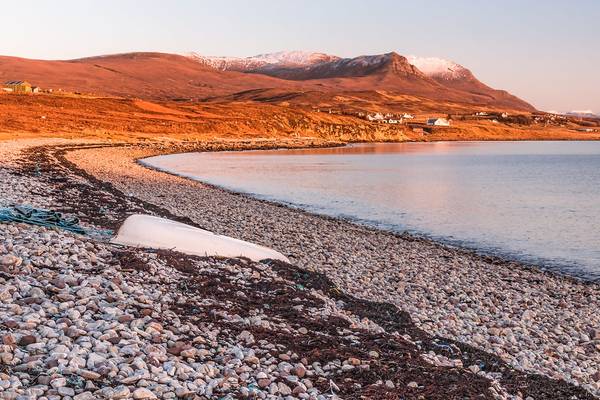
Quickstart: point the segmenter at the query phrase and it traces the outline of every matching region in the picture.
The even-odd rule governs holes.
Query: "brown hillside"
[[[465,73],[460,80],[456,79],[450,80],[442,78],[437,79],[427,76],[417,68],[409,63],[405,57],[393,52],[380,55],[340,59],[302,67],[288,67],[261,69],[252,72],[276,77],[289,80],[302,81],[315,85],[319,84],[342,91],[353,91],[380,90],[400,94],[424,97],[431,100],[473,104],[490,107],[529,111],[536,110],[533,106],[507,92],[493,89],[478,81],[469,70],[464,69]]]
[[[56,61],[34,60],[4,56],[0,57],[0,80],[26,80],[44,88],[61,89],[67,91],[131,97],[160,99],[175,98],[203,98],[209,96],[219,95],[256,88],[275,87],[294,87],[294,84],[265,76],[255,76],[234,72],[221,72],[213,70],[182,56],[160,53],[130,53],[65,61]]]
[[[61,89],[65,91],[148,99],[204,99],[233,95],[240,92],[243,98],[248,91],[273,90],[282,93],[282,101],[287,97],[303,99],[304,104],[308,98],[315,100],[313,104],[330,103],[329,99],[354,92],[361,93],[379,91],[398,96],[412,96],[443,104],[448,102],[492,108],[529,111],[533,109],[530,105],[504,92],[492,90],[481,83],[481,92],[442,84],[426,76],[396,53],[352,59],[343,59],[331,61],[337,65],[332,70],[330,63],[320,63],[313,69],[296,72],[295,79],[291,76],[272,77],[263,74],[216,70],[187,57],[161,53],[129,53],[63,61],[49,61],[0,56],[0,81],[15,80],[26,80],[44,88]]]

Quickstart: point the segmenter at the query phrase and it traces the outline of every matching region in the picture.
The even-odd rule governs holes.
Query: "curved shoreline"
[[[477,256],[465,250],[447,248],[426,240],[384,232],[250,198],[142,167],[135,162],[138,155],[154,151],[137,147],[116,147],[99,143],[83,148],[67,143],[55,148],[47,147],[28,151],[22,170],[29,179],[45,181],[68,200],[75,191],[70,209],[82,212],[86,220],[103,227],[115,227],[125,214],[139,208],[221,233],[281,249],[289,247],[294,253],[297,267],[273,266],[273,270],[302,286],[318,288],[336,301],[342,301],[347,311],[375,322],[387,331],[385,343],[395,343],[394,335],[408,333],[425,354],[420,355],[440,374],[438,385],[443,385],[452,374],[492,379],[494,398],[524,399],[529,395],[536,399],[554,399],[559,393],[565,397],[589,398],[574,383],[598,394],[592,371],[584,370],[581,361],[570,356],[570,345],[564,344],[564,350],[554,349],[582,372],[576,377],[570,364],[548,368],[529,361],[536,337],[535,328],[549,326],[537,312],[545,299],[560,309],[560,302],[564,302],[563,314],[552,313],[552,322],[559,327],[577,322],[585,324],[598,322],[595,314],[585,318],[585,310],[598,305],[599,293],[595,285],[534,271],[509,271],[516,263]],[[523,318],[522,309],[529,309],[525,331],[519,333],[518,324],[512,327],[501,325],[502,318],[516,322],[512,315],[505,314],[505,306],[512,303],[517,292],[524,296],[514,317]],[[467,320],[471,311],[483,319],[465,327],[496,329],[495,335],[483,335],[481,341],[476,340],[479,333],[456,324]],[[411,369],[414,361],[405,365],[401,354],[381,354],[382,365],[400,365],[400,370]],[[419,390],[396,386],[392,391],[416,399]],[[385,385],[364,386],[371,398],[383,398],[371,390],[385,390]],[[460,398],[442,391],[429,392],[428,398]],[[97,199],[110,198],[110,214],[104,214]],[[513,354],[508,340],[511,335],[517,337],[520,350]],[[498,301],[495,313],[483,308],[486,300]],[[476,372],[478,360],[484,360],[485,371]],[[533,375],[540,372],[571,383]],[[42,166],[42,176],[37,176],[37,166]],[[384,372],[374,369],[372,378]],[[554,346],[552,337],[548,337],[550,348]],[[487,296],[479,297],[481,291],[487,291]],[[389,297],[396,290],[397,297]]]
[[[187,174],[182,174],[148,164],[144,160],[149,158],[180,154],[185,154],[199,152],[223,152],[295,150],[311,149],[313,147],[288,148],[284,147],[271,149],[248,149],[200,151],[192,151],[180,153],[169,152],[136,158],[135,162],[143,168],[196,182],[208,187],[234,195],[243,196],[258,202],[263,202],[271,205],[284,207],[297,212],[301,212],[321,218],[357,225],[364,228],[387,233],[405,240],[422,241],[468,254],[482,259],[497,265],[503,264],[508,266],[522,268],[542,274],[552,274],[568,280],[595,285],[600,284],[600,277],[594,278],[589,278],[565,271],[561,268],[577,267],[578,264],[557,263],[552,265],[551,260],[539,258],[539,262],[531,261],[501,250],[496,251],[458,240],[450,240],[438,237],[433,234],[404,231],[397,230],[380,226],[374,221],[363,220],[359,218],[347,217],[323,213],[298,205],[274,199],[264,198],[257,194],[232,189],[216,184],[211,183]]]
[[[574,382],[586,379],[586,373],[576,378],[573,373],[580,374],[579,361],[567,358],[566,363],[544,353],[552,354],[581,346],[592,346],[584,358],[593,357],[587,380],[594,374],[597,354],[589,337],[600,326],[596,310],[600,297],[599,285],[589,282],[584,282],[547,271],[529,268],[520,263],[475,254],[469,250],[450,248],[428,240],[389,233],[314,214],[215,188],[189,179],[147,169],[135,162],[149,152],[124,149],[113,155],[121,167],[94,164],[88,160],[101,158],[99,152],[94,156],[70,155],[70,161],[83,164],[88,172],[114,184],[120,189],[189,217],[196,223],[210,230],[275,248],[292,258],[293,263],[305,269],[323,272],[345,291],[361,297],[391,303],[409,312],[421,328],[438,335],[466,342],[496,354],[520,369],[544,372],[550,376],[566,378]],[[563,332],[554,333],[555,326],[567,328],[575,324],[580,327],[570,333],[566,344],[561,344]],[[197,213],[198,207],[204,207],[207,213]],[[554,315],[564,315],[557,322]]]

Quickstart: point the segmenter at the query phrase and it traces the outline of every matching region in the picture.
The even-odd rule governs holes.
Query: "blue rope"
[[[30,206],[13,206],[6,208],[0,208],[0,222],[18,222],[42,226],[49,227],[54,227],[80,234],[87,234],[86,230],[79,225],[79,219],[75,217],[66,217],[58,212],[34,208]]]

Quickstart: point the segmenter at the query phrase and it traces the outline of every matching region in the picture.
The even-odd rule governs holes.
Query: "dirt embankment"
[[[352,115],[330,114],[304,104],[274,103],[251,101],[181,102],[154,102],[131,99],[66,95],[16,95],[0,94],[0,140],[18,137],[46,137],[89,138],[124,141],[157,141],[165,143],[176,141],[201,142],[217,139],[255,139],[260,138],[352,142],[389,141],[488,140],[600,140],[600,132],[577,132],[572,127],[525,125],[487,121],[455,121],[450,129],[436,129],[433,134],[425,134],[404,124],[386,124],[370,122]],[[383,109],[401,110],[404,104],[409,109],[414,109],[413,99],[396,98],[384,103],[361,103],[352,105],[353,109],[360,106],[366,110]],[[431,111],[432,105],[421,105],[425,107],[417,117],[416,121],[422,121],[430,115],[442,116]],[[453,105],[441,104],[442,109],[452,110]],[[338,103],[347,101],[337,99]]]
[[[145,101],[114,98],[94,98],[78,96],[56,96],[46,95],[34,96],[0,95],[0,130],[5,138],[20,136],[49,136],[98,138],[120,140],[205,140],[215,138],[226,138],[230,139],[263,137],[272,138],[309,138],[345,141],[408,140],[404,127],[370,123],[351,116],[333,115],[275,105],[254,103],[154,103]]]

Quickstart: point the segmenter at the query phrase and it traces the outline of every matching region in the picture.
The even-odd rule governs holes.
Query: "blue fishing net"
[[[11,206],[13,207],[0,208],[0,222],[18,222],[42,226],[49,227],[53,227],[84,235],[88,232],[79,225],[79,219],[75,217],[67,217],[59,212],[34,208],[30,206]]]

